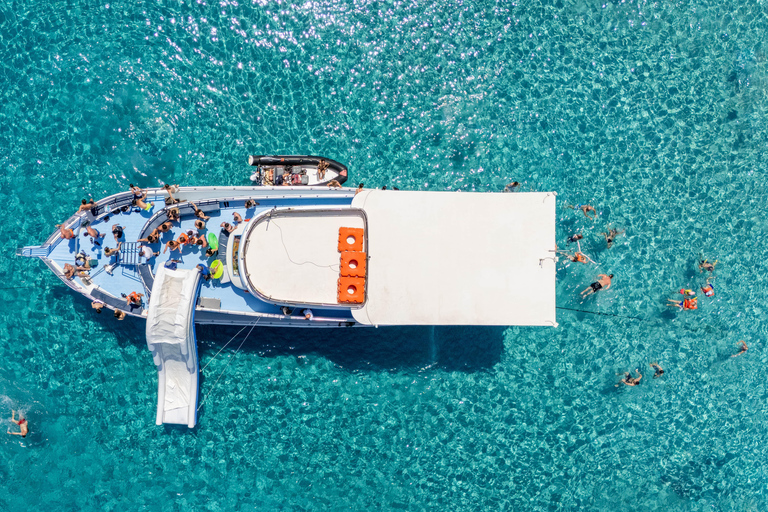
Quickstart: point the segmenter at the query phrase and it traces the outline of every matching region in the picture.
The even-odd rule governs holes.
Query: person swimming
[[[582,234],[576,234],[567,238],[567,243],[575,243],[584,238]]]
[[[609,226],[607,232],[601,233],[606,239],[607,246],[609,249],[612,245],[616,237],[617,237],[625,232],[625,230],[618,230]]]
[[[19,414],[19,419],[16,421],[15,416],[16,411],[12,409],[12,416],[11,421],[20,427],[20,432],[12,432],[9,430],[6,432],[11,435],[18,435],[22,437],[27,437],[29,430],[28,421],[21,416],[21,411]]]
[[[608,289],[611,285],[611,281],[614,276],[613,274],[610,275],[600,274],[598,276],[598,281],[592,283],[584,290],[581,293],[582,299],[602,289]]]
[[[653,362],[655,363],[650,363],[650,365],[654,370],[655,372],[653,377],[654,379],[659,377],[663,375],[664,374],[664,370],[658,365],[660,364]]]
[[[740,340],[736,345],[741,344],[742,348],[741,349],[738,353],[731,356],[732,357],[736,357],[741,355],[748,351],[748,346],[744,340]]]
[[[617,388],[621,382],[622,383],[629,386],[638,386],[643,376],[638,369],[636,369],[637,377],[632,377],[630,372],[619,373],[616,375],[624,375],[624,378],[620,380],[620,383],[615,385]]]

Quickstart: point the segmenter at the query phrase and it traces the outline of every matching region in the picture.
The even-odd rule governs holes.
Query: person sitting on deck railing
[[[166,233],[170,231],[172,227],[172,223],[169,221],[162,223],[157,229],[161,232]]]
[[[244,205],[246,209],[251,209],[255,207],[257,205],[259,205],[259,203],[251,199],[247,199],[249,200],[246,200],[245,205]]]
[[[130,189],[134,195],[132,204],[141,209],[147,211],[151,210],[153,205],[152,203],[148,204],[143,201],[147,196],[147,192],[143,190],[139,187],[136,187],[132,184],[130,184]]]
[[[189,202],[190,206],[195,210],[195,217],[206,221],[210,219],[210,217],[205,215],[206,214],[193,203]]]
[[[180,186],[176,185],[173,186],[166,184],[163,187],[168,194],[169,198],[165,201],[167,205],[168,204],[175,204],[181,202],[181,201],[173,196],[173,193],[178,192]]]
[[[81,204],[78,210],[78,212],[80,212],[92,209],[96,205],[93,199],[89,200],[87,203],[85,199],[82,199]]]
[[[60,236],[64,239],[72,239],[76,238],[76,236],[73,231],[73,230],[65,227],[61,224],[57,224],[56,227],[60,228]]]
[[[115,309],[114,313],[114,317],[118,320],[124,320],[126,317],[126,313],[123,311],[119,309]]]

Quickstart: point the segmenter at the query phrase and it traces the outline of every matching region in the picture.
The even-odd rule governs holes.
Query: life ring
[[[364,229],[360,228],[339,227],[338,252],[352,251],[359,252],[363,250]]]
[[[218,250],[218,241],[216,236],[214,232],[209,232],[207,236],[208,243],[210,248],[215,251]]]
[[[362,304],[365,299],[365,279],[357,277],[339,277],[338,282],[337,299],[338,303],[347,303]]]
[[[220,260],[216,260],[211,263],[210,268],[211,277],[215,279],[219,279],[223,276],[224,268],[223,264]]]
[[[360,277],[364,278],[366,274],[366,253],[364,252],[345,251],[341,253],[340,260],[340,277]]]

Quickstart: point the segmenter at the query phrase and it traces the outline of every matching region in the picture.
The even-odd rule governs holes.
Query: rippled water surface
[[[30,437],[3,436],[0,503],[13,510],[625,510],[688,511],[768,510],[766,342],[766,197],[768,7],[762,1],[636,2],[368,2],[364,1],[268,2],[12,0],[0,4],[0,198],[9,214],[1,225],[4,306],[0,309],[0,412],[8,429],[11,408],[24,410],[32,426]],[[581,230],[583,249],[599,266],[559,264],[557,328],[400,328],[342,331],[256,330],[236,355],[237,331],[198,326],[203,405],[196,430],[155,427],[156,373],[138,321],[97,316],[37,261],[15,258],[14,247],[38,243],[86,197],[99,198],[137,184],[247,185],[247,154],[322,154],[348,164],[354,184],[426,190],[500,191],[509,180],[522,181],[523,189],[558,192],[558,242]],[[698,287],[706,280],[695,265],[701,256],[717,261],[714,299],[701,298],[697,312],[673,312],[664,305],[681,287]],[[612,288],[582,302],[578,294],[600,272],[616,274]],[[615,387],[616,373],[638,368],[646,375],[639,387]],[[610,225],[627,230],[609,250],[600,234]],[[587,203],[600,211],[594,224],[569,206]],[[653,360],[667,369],[663,378],[651,379]],[[750,346],[748,353],[731,359],[741,338]]]

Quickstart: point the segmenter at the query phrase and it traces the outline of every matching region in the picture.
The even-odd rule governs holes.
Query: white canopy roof
[[[367,299],[363,307],[352,311],[356,322],[374,325],[555,325],[555,193],[506,193],[420,192],[371,190],[358,193],[351,206],[364,210],[367,218],[368,260],[366,289]]]

